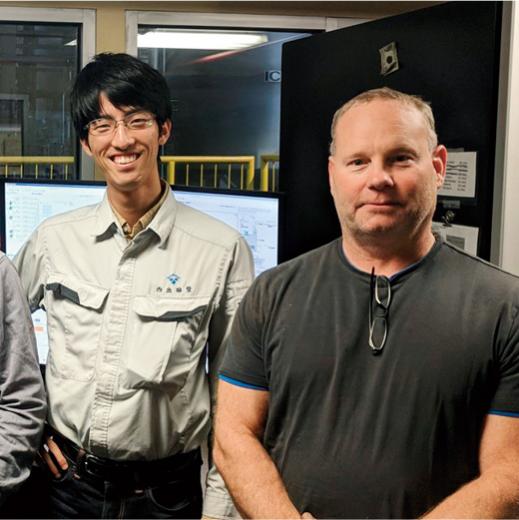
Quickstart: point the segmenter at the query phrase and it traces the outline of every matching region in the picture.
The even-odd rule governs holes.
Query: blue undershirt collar
[[[428,259],[431,254],[437,250],[442,243],[442,239],[435,234],[435,242],[431,248],[424,257],[417,261],[407,266],[399,271],[388,277],[389,281],[392,282],[404,275],[414,270]],[[350,262],[346,255],[342,246],[342,239],[339,237],[338,242],[339,253],[348,266],[357,272],[370,277],[370,274],[357,268],[355,265]]]

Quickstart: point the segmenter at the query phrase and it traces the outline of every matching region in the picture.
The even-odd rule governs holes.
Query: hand
[[[61,478],[62,475],[61,471],[66,471],[68,468],[68,463],[56,442],[54,441],[52,436],[46,436],[43,444],[39,451],[40,456],[56,479]]]
[[[308,512],[304,512],[301,516],[302,519],[313,519],[315,518],[312,514]]]

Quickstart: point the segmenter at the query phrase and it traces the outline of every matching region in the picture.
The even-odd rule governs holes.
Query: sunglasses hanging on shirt
[[[380,354],[386,342],[388,331],[388,318],[389,308],[391,301],[391,288],[390,281],[386,276],[380,275],[375,275],[375,268],[373,267],[371,272],[370,285],[369,322],[369,345],[374,355]]]

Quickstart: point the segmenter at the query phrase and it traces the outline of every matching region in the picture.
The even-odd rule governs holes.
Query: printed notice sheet
[[[477,248],[479,228],[475,227],[452,224],[446,227],[443,223],[433,222],[432,225],[433,232],[439,235],[447,242],[473,255],[477,255]]]
[[[470,198],[475,197],[476,179],[476,162],[477,152],[449,152],[447,162],[446,175],[444,183],[438,194],[444,196]]]

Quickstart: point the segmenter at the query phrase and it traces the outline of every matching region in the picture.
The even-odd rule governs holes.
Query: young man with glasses
[[[214,458],[241,513],[248,518],[298,518],[301,514],[324,518],[519,517],[519,279],[435,238],[430,229],[438,190],[444,180],[447,154],[445,147],[438,145],[431,108],[419,98],[385,88],[362,93],[339,109],[333,119],[328,178],[342,230],[342,238],[262,274],[249,290],[238,311],[220,377]]]
[[[227,343],[234,312],[253,275],[252,257],[245,241],[235,230],[176,201],[168,185],[160,179],[158,167],[159,148],[167,142],[171,131],[170,95],[164,77],[144,62],[125,54],[100,54],[79,73],[71,96],[72,116],[83,147],[106,177],[107,189],[103,202],[49,219],[38,228],[14,259],[32,309],[46,308],[50,349],[46,375],[49,402],[48,429],[41,455],[54,478],[50,481],[50,515],[56,517],[199,518],[202,513],[201,462],[200,450],[210,434],[215,372]],[[204,515],[217,518],[228,516],[234,507],[214,466],[209,467],[203,507]]]

